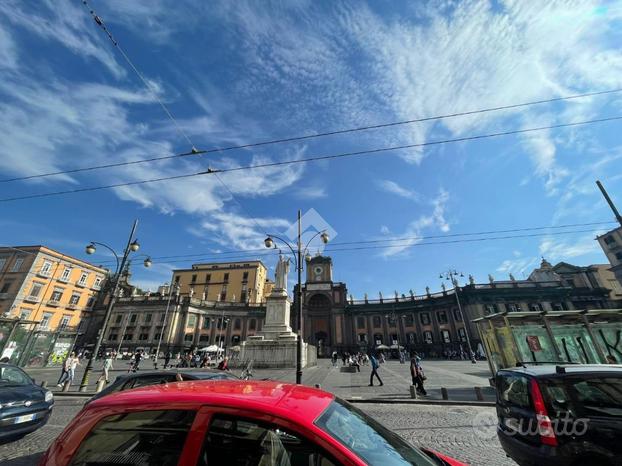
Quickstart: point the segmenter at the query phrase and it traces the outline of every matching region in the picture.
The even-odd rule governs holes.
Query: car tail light
[[[530,383],[530,388],[537,420],[538,430],[541,440],[544,445],[557,446],[558,444],[551,420],[548,414],[546,407],[538,382],[533,378]]]

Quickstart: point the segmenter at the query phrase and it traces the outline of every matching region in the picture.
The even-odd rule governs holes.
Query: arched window
[[[308,306],[309,310],[320,311],[329,310],[331,306],[330,299],[326,295],[318,293],[312,296],[311,297],[308,302]]]

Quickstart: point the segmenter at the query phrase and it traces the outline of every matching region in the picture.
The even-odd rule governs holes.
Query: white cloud
[[[385,191],[396,195],[404,198],[419,202],[421,199],[420,195],[416,192],[408,189],[401,186],[397,183],[391,180],[378,180],[377,184],[381,189]]]
[[[294,189],[294,195],[300,199],[311,200],[325,198],[328,196],[325,186],[313,185],[309,186],[304,186]]]
[[[538,265],[539,259],[536,257],[529,257],[519,258],[515,254],[515,258],[511,259],[507,259],[502,262],[500,266],[496,270],[497,272],[504,273],[513,274],[517,278],[521,278],[526,275],[527,275]]]
[[[8,0],[0,3],[0,16],[6,17],[10,22],[23,28],[47,40],[57,42],[70,49],[73,53],[88,58],[93,58],[101,62],[117,79],[126,75],[125,70],[119,65],[111,52],[111,48],[104,41],[108,40],[98,28],[88,12],[81,3],[67,0],[47,0],[36,3],[36,8],[24,2]]]
[[[9,69],[17,67],[17,55],[16,46],[12,38],[8,32],[0,25],[0,69],[4,68]]]
[[[551,262],[565,261],[570,259],[600,252],[601,250],[598,243],[595,239],[596,234],[603,232],[595,232],[590,234],[581,236],[573,240],[563,239],[556,237],[547,237],[541,240],[539,248],[539,253]]]
[[[318,115],[312,112],[320,107],[322,122],[328,127],[382,122],[409,119],[542,99],[590,90],[622,86],[622,51],[618,45],[616,27],[622,16],[622,8],[602,7],[593,1],[525,2],[493,2],[482,0],[470,2],[413,4],[413,17],[381,17],[365,4],[341,4],[322,10],[318,5],[279,5],[274,12],[245,1],[228,4],[220,14],[242,40],[242,49],[247,55],[249,70],[244,87],[250,95],[263,92],[275,81],[282,91],[275,101],[275,106],[296,102],[291,113],[301,125],[317,123]],[[379,132],[359,133],[354,140],[394,144],[423,143],[432,139],[462,136],[484,132],[571,121],[600,109],[610,101],[603,97],[447,119],[435,123],[406,125]],[[559,160],[558,147],[572,136],[573,130],[558,130],[518,138],[534,167],[534,172],[549,194],[557,193],[560,185],[571,173],[566,164]],[[425,155],[423,148],[397,152],[409,163],[420,163]],[[509,136],[506,144],[515,144]]]
[[[407,226],[404,233],[383,239],[395,239],[395,245],[384,250],[381,254],[385,258],[397,255],[407,250],[412,246],[420,242],[423,231],[434,229],[447,232],[451,229],[445,217],[447,203],[449,200],[449,193],[445,190],[441,188],[437,196],[429,202],[432,208],[432,212],[421,215]]]
[[[216,211],[210,214],[205,221],[201,222],[201,227],[207,232],[209,232],[210,238],[217,243],[232,249],[260,249],[265,248],[264,241],[267,232],[273,232],[287,228],[291,225],[287,220],[279,218],[250,218],[231,212]]]

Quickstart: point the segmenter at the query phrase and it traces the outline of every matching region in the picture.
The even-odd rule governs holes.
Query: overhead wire
[[[174,175],[150,179],[140,180],[101,186],[88,187],[59,191],[4,198],[0,198],[0,202],[9,202],[28,199],[40,198],[121,187],[151,183],[163,181],[207,175],[215,173],[223,173],[303,163],[360,156],[381,154],[386,152],[421,147],[426,147],[445,144],[485,139],[547,130],[580,126],[622,120],[622,116],[614,116],[589,120],[513,130],[447,139],[404,145],[394,146],[318,156],[311,156],[298,159],[261,163],[257,164],[219,169],[208,168],[207,170],[179,175]]]
[[[504,240],[510,239],[539,237],[548,236],[557,236],[569,234],[589,233],[593,233],[594,229],[585,229],[581,230],[556,232],[549,232],[525,234],[497,236],[477,238],[469,238],[429,242],[417,242],[411,241],[406,243],[385,245],[369,245],[365,246],[336,248],[328,246],[322,252],[332,254],[342,252],[368,250],[375,250],[399,248],[409,248],[413,247],[442,245]],[[273,256],[278,254],[277,250],[272,249],[263,253],[234,256],[227,258],[230,260],[234,259],[245,260],[253,260],[259,257]],[[211,257],[191,259],[187,258],[181,259],[166,260],[166,263],[190,263],[188,262],[200,263],[201,259],[208,261],[213,261]],[[282,251],[286,255],[291,255],[291,251]]]
[[[173,123],[178,131],[191,147],[191,151],[174,157],[193,155],[197,155],[205,153],[205,151],[198,151],[188,135],[179,124],[172,113],[160,98],[157,92],[135,65],[119,44],[110,31],[101,17],[97,15],[93,9],[89,5],[87,0],[82,0],[83,4],[86,6],[97,25],[104,31],[110,40],[122,55],[128,64],[146,87],[154,96],[167,116]],[[231,197],[242,209],[260,231],[263,231],[261,227],[253,215],[249,215],[248,211],[222,179],[217,175],[215,176],[220,183],[229,193]],[[144,159],[141,163],[147,162]],[[161,160],[161,158],[153,158],[157,159]],[[91,167],[91,170],[96,169]]]
[[[190,145],[193,151],[196,150],[192,142],[187,134],[179,124],[167,106],[159,96],[157,92],[138,69],[112,34],[101,17],[97,15],[87,2],[87,0],[82,0],[82,2],[89,11],[94,21],[105,33],[112,43],[120,53],[128,64],[146,87],[152,94],[168,117],[173,123],[179,133]]]
[[[158,156],[122,162],[118,162],[86,167],[77,168],[4,179],[0,179],[0,183],[19,181],[68,174],[127,166],[138,164],[167,160],[211,153],[222,152],[291,142],[302,141],[310,139],[390,127],[458,117],[518,108],[542,104],[622,92],[622,88],[585,93],[547,99],[507,105],[460,112],[380,124],[355,127],[345,129],[264,141],[245,144],[220,147],[203,150],[196,149],[186,134],[185,137],[193,147],[191,151],[168,155]],[[167,115],[171,112],[167,110]]]
[[[556,230],[564,228],[590,227],[611,225],[617,223],[613,221],[606,221],[604,222],[599,222],[579,223],[562,225],[507,229],[501,230],[492,230],[477,232],[457,233],[441,235],[428,235],[404,237],[387,239],[366,240],[345,242],[332,242],[327,245],[324,250],[329,253],[335,250],[351,250],[349,249],[338,249],[334,246],[369,245],[383,243],[393,243],[397,242],[402,244],[388,244],[380,245],[386,248],[399,247],[405,244],[411,244],[412,241],[423,241],[431,239],[438,239],[489,235],[494,234],[517,233],[542,230]],[[198,260],[198,257],[214,259],[222,258],[221,260],[229,261],[235,257],[245,258],[245,257],[269,255],[277,253],[265,248],[259,248],[255,249],[246,249],[212,252],[207,252],[177,255],[157,256],[150,257],[155,260],[164,260],[168,262],[180,262]],[[550,234],[557,235],[590,232],[594,232],[594,228],[587,230],[587,229],[544,233],[540,235],[546,235]],[[426,244],[447,244],[444,242],[431,242]],[[177,261],[172,261],[169,259],[181,259]],[[483,239],[488,239],[491,237],[484,237]],[[376,246],[369,249],[378,248]]]

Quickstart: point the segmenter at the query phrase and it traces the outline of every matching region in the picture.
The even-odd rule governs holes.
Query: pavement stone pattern
[[[495,408],[467,406],[448,406],[401,404],[357,404],[358,407],[413,444],[441,452],[473,466],[485,465],[504,466],[516,466],[515,462],[506,456],[496,436],[496,419]]]
[[[339,371],[341,360],[335,368],[329,360],[321,359],[315,367],[306,368],[303,373],[303,383],[310,386],[320,384],[322,388],[346,399],[367,399],[371,398],[390,399],[410,399],[409,389],[411,382],[408,362],[403,364],[395,360],[390,360],[381,365],[378,372],[384,383],[381,387],[375,382],[375,387],[369,387],[370,365],[362,366],[360,373],[343,373]],[[481,387],[485,401],[494,401],[494,391],[489,385],[490,372],[487,363],[483,360],[474,365],[467,361],[430,360],[422,362],[427,378],[425,385],[428,394],[427,399],[442,399],[440,387],[447,388],[450,400],[465,401],[476,401],[474,387]],[[289,382],[295,382],[295,369],[253,369],[254,379],[267,378]],[[39,382],[45,379],[52,391],[61,390],[55,386],[61,371],[57,368],[46,368],[42,369],[30,369],[26,371]],[[111,374],[112,378],[127,372],[126,361],[117,361]],[[89,391],[94,391],[96,382],[100,375],[99,363],[95,363],[95,370],[90,377]],[[77,391],[82,377],[83,369],[79,367],[71,391]],[[153,370],[153,364],[145,361],[141,365],[141,370]],[[234,368],[232,372],[239,374],[242,368]],[[201,370],[186,368],[182,370]]]
[[[361,409],[413,444],[434,449],[474,466],[483,465],[507,466],[515,465],[504,453],[496,437],[494,423],[496,419],[493,408],[420,405],[406,404],[387,404],[376,403],[356,405]],[[0,463],[4,466],[29,466],[35,464],[50,444],[80,409],[85,399],[65,399],[57,401],[51,418],[46,426],[20,440],[0,446]],[[478,421],[483,420],[484,430],[473,425],[474,420]]]

